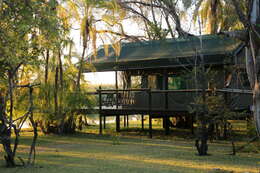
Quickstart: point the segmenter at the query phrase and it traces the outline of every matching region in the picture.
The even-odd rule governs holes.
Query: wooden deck
[[[96,107],[92,109],[84,109],[78,110],[78,113],[85,114],[102,114],[102,116],[107,116],[126,115],[134,115],[141,114],[146,115],[151,114],[155,117],[161,117],[167,114],[167,115],[176,114],[174,115],[178,114],[178,115],[187,113],[187,111],[178,111],[171,109],[164,110],[162,109],[152,109],[150,110],[146,109],[142,109],[124,108],[120,106],[119,108],[113,107],[103,107],[101,110],[97,107]]]
[[[185,116],[192,119],[191,126],[191,130],[193,133],[193,115],[189,113],[188,105],[190,106],[192,102],[196,95],[198,96],[201,92],[205,92],[210,93],[216,92],[224,94],[233,94],[241,96],[246,96],[248,101],[252,96],[252,92],[248,90],[232,89],[206,90],[199,89],[179,90],[161,90],[141,89],[107,90],[103,90],[100,88],[96,92],[88,94],[95,95],[98,97],[98,106],[91,109],[84,109],[77,110],[78,113],[85,114],[99,114],[100,128],[100,134],[102,134],[103,127],[105,127],[105,121],[106,117],[111,116],[116,116],[116,130],[120,132],[120,116],[137,115],[142,115],[142,126],[143,124],[143,116],[148,114],[149,118],[149,136],[152,137],[152,118],[162,118],[165,125],[165,134],[169,134],[169,118],[172,117]],[[248,109],[250,102],[245,102],[244,108],[239,105],[242,110]]]

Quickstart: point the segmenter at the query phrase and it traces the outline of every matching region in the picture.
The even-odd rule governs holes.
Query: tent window
[[[186,89],[186,85],[185,80],[181,77],[173,76],[169,76],[168,81],[168,87],[171,91],[171,89],[174,90],[174,89],[178,90],[182,89]]]
[[[141,76],[131,76],[131,87],[134,88],[141,88]]]
[[[156,75],[149,75],[148,78],[148,88],[155,89],[156,89]]]

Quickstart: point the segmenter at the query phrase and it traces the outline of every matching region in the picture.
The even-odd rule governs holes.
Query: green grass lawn
[[[4,168],[3,151],[0,147],[0,173],[82,173],[96,173],[123,173],[132,172],[163,173],[171,172],[189,173],[214,172],[213,169],[218,168],[229,171],[240,172],[245,172],[260,173],[260,154],[256,153],[239,153],[235,156],[229,155],[231,152],[231,146],[229,142],[225,141],[218,141],[213,143],[209,143],[209,156],[197,156],[193,139],[177,137],[173,135],[164,139],[159,139],[161,135],[156,136],[156,132],[153,140],[144,135],[136,135],[124,132],[120,135],[116,134],[100,136],[96,134],[90,134],[86,132],[97,133],[97,127],[88,128],[84,133],[67,136],[63,136],[49,135],[48,136],[40,135],[37,146],[37,154],[35,167],[25,168]],[[28,132],[23,132],[21,139],[21,143],[17,154],[23,158],[27,158],[27,155],[32,134]],[[106,130],[106,134],[112,132],[112,130]]]

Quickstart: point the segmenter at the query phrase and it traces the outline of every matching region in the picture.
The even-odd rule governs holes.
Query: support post
[[[149,111],[148,110],[149,114],[149,137],[152,138],[152,119],[151,115],[152,101],[151,88],[149,88],[148,93],[148,98],[149,102],[148,103],[148,109]]]
[[[141,124],[142,132],[144,129],[144,116],[145,115],[141,114]]]
[[[98,89],[99,97],[99,134],[102,134],[102,93],[101,89],[102,89],[100,85],[99,87],[99,91]]]
[[[194,116],[195,115],[191,114],[191,132],[193,136],[194,134]]]
[[[126,115],[124,115],[124,127],[126,127]]]
[[[117,76],[118,72],[116,70],[115,73],[115,81],[116,95],[116,109],[118,109],[118,74]],[[116,131],[119,132],[120,132],[120,115],[116,115]]]
[[[106,128],[106,116],[104,116],[103,119],[103,126],[105,130]]]
[[[170,131],[169,125],[170,125],[169,115],[168,114],[164,115],[165,117],[165,135],[169,135]],[[168,110],[168,92],[165,92],[165,110]]]
[[[152,118],[150,113],[149,116],[149,137],[152,138]]]
[[[116,115],[116,132],[120,132],[120,115]]]
[[[129,128],[129,115],[126,115],[126,118],[127,128]]]
[[[118,87],[118,73],[119,72],[115,71],[115,78],[116,82],[115,80],[116,95],[116,109],[118,109],[118,108],[119,104],[118,106],[119,102],[119,98]]]
[[[165,130],[165,135],[169,135],[170,131],[169,125],[170,125],[169,115],[167,114],[165,115],[164,116],[164,120],[165,118],[164,122],[165,128],[164,126]],[[165,69],[163,79],[163,88],[164,90],[168,90],[168,73]],[[168,110],[168,92],[165,92],[164,96],[165,98],[164,102],[165,106],[165,108],[164,106],[165,110]]]
[[[147,74],[143,74],[141,80],[141,88],[148,88],[148,75]],[[144,116],[145,115],[141,114],[141,128],[143,132],[144,130]]]

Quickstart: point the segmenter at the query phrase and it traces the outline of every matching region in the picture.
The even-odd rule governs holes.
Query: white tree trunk
[[[256,125],[256,129],[259,137],[260,135],[260,90],[258,82],[255,86],[255,87],[253,91],[253,105],[254,117]]]
[[[256,126],[257,133],[260,137],[260,89],[258,77],[259,63],[256,62],[260,61],[258,59],[260,58],[259,54],[260,50],[256,47],[258,47],[252,39],[252,35],[250,35],[250,43],[246,49],[246,66],[248,77],[253,94],[253,106],[254,118]]]
[[[248,76],[251,86],[253,93],[253,107],[255,123],[258,136],[260,137],[260,90],[258,74],[259,74],[260,64],[257,62],[260,62],[260,48],[259,41],[260,39],[259,34],[260,36],[259,29],[259,20],[260,16],[259,9],[259,0],[252,0],[252,5],[250,9],[250,26],[248,26],[249,38],[249,43],[247,47],[246,55],[247,59],[247,70]]]

